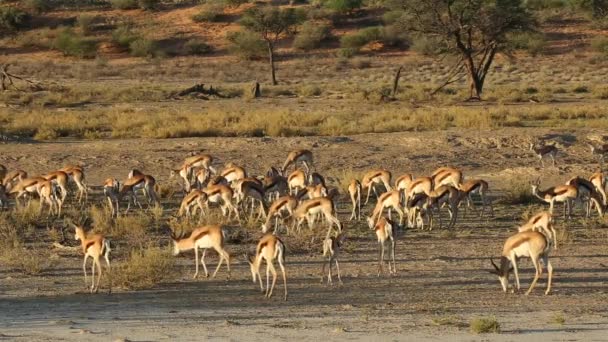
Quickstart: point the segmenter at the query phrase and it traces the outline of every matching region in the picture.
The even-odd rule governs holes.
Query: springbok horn
[[[490,258],[491,263],[496,270],[499,271],[500,271],[499,267],[495,264],[492,258]]]

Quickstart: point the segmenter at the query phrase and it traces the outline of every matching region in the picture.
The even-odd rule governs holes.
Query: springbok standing
[[[75,229],[75,239],[80,241],[84,256],[83,267],[85,286],[88,286],[86,267],[87,260],[90,256],[93,260],[91,267],[92,277],[92,281],[90,289],[91,294],[92,292],[98,293],[102,273],[101,262],[98,260],[103,256],[106,262],[108,271],[110,271],[110,264],[109,255],[111,251],[110,245],[110,241],[100,234],[87,235],[83,227],[72,224]],[[97,283],[95,285],[95,267],[98,271]],[[112,286],[111,277],[110,279],[110,286],[109,290],[111,293]]]
[[[376,184],[383,184],[387,192],[393,190],[390,184],[391,178],[391,173],[386,170],[373,170],[366,173],[363,177],[361,182],[362,190],[367,189],[367,193],[365,205],[369,202],[370,192],[371,194],[372,189],[377,198],[379,195],[376,188]]]
[[[274,264],[275,260],[278,261],[282,273],[284,284],[284,300],[287,301],[287,289],[285,267],[284,268],[285,258],[285,245],[277,236],[270,234],[266,234],[261,238],[256,247],[256,253],[254,257],[247,257],[254,285],[259,278],[260,287],[262,292],[265,292],[265,298],[271,298],[276,283],[277,273]],[[266,262],[266,289],[264,289],[260,272],[260,267],[263,260]],[[269,282],[271,272],[273,277],[271,286]]]
[[[331,285],[333,284],[331,271],[332,267],[332,261],[335,262],[337,273],[338,280],[341,285],[342,283],[341,276],[339,267],[338,258],[340,250],[346,239],[346,236],[344,232],[339,233],[335,236],[330,236],[329,231],[328,234],[323,242],[323,257],[327,258],[328,272],[327,282]],[[325,268],[326,264],[324,260],[321,272],[321,282],[323,282],[325,273]]]
[[[285,173],[290,165],[293,165],[295,170],[298,162],[302,163],[305,169],[306,169],[306,173],[310,173],[310,167],[314,167],[313,156],[312,151],[304,149],[299,149],[301,150],[296,150],[289,153],[286,160],[283,165],[281,169],[282,174],[286,174]]]
[[[396,274],[395,257],[395,236],[398,226],[395,222],[385,217],[381,217],[376,223],[368,217],[368,224],[370,228],[375,231],[379,247],[378,277],[383,271],[383,267],[385,252],[385,246],[387,242],[389,243],[392,262],[392,270],[390,260],[388,260],[389,275]]]
[[[361,220],[361,194],[362,188],[361,184],[357,179],[353,179],[349,185],[348,190],[351,201],[353,207],[352,212],[350,219],[351,221],[354,219]]]
[[[182,236],[178,236],[171,232],[171,238],[173,242],[173,255],[177,255],[182,252],[194,249],[195,253],[195,273],[193,279],[197,278],[199,272],[198,257],[198,253],[199,249],[204,249],[200,261],[203,266],[205,277],[209,277],[208,271],[204,260],[207,249],[212,248],[218,253],[219,257],[218,264],[212,276],[214,279],[223,262],[225,261],[228,272],[228,279],[230,276],[230,256],[224,248],[225,232],[223,228],[219,225],[210,225],[194,229],[187,237]]]
[[[556,146],[554,145],[546,145],[538,146],[535,144],[531,142],[529,145],[529,150],[533,152],[538,157],[542,167],[544,167],[544,163],[543,159],[546,157],[550,157],[552,161],[552,165],[555,167],[555,158],[557,154],[558,150]]]

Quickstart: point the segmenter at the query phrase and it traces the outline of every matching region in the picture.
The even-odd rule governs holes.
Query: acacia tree
[[[405,12],[399,22],[413,33],[440,41],[442,46],[441,53],[455,55],[457,58],[444,83],[438,89],[467,77],[470,88],[470,99],[480,100],[485,80],[496,54],[507,50],[508,37],[510,33],[531,30],[534,26],[534,20],[520,0],[394,0],[390,2]]]
[[[277,42],[284,37],[293,35],[298,24],[302,22],[304,18],[300,12],[292,8],[281,9],[277,7],[266,6],[264,7],[254,7],[246,11],[239,23],[247,29],[257,33],[261,35],[262,39],[266,42],[271,70],[271,80],[273,85],[277,84],[275,73],[275,47]]]

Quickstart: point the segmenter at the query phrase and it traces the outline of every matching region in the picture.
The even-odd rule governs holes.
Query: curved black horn
[[[492,258],[490,258],[491,263],[496,270],[496,271],[500,271],[500,269],[494,262]]]

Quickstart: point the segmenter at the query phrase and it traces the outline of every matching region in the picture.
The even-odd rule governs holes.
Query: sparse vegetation
[[[319,47],[321,43],[329,37],[331,33],[331,27],[329,23],[325,22],[308,21],[303,24],[298,33],[295,37],[293,44],[294,47],[301,50],[308,51]]]
[[[207,4],[209,5],[204,5],[198,13],[192,16],[192,20],[195,22],[213,22],[218,20],[223,12],[223,6],[220,4]]]
[[[244,59],[250,60],[251,59],[263,57],[266,52],[266,47],[263,40],[255,33],[245,30],[228,33],[227,38],[231,45],[230,50],[235,54]]]
[[[28,18],[28,14],[14,7],[7,6],[5,7],[0,7],[0,28],[9,31],[14,31],[22,28],[25,24]]]
[[[91,58],[95,57],[97,50],[97,43],[93,40],[81,36],[75,33],[72,29],[66,28],[58,34],[53,43],[53,47],[68,56],[73,56],[81,58]]]
[[[213,49],[212,47],[203,41],[198,39],[189,39],[184,45],[185,50],[186,48],[186,53],[190,55],[204,55],[210,53]]]
[[[534,202],[535,198],[532,194],[531,190],[531,186],[527,180],[522,180],[518,181],[514,180],[513,179],[507,188],[508,189],[505,193],[501,200],[502,203],[515,205],[520,204],[528,204]]]
[[[488,333],[500,333],[500,325],[495,317],[479,317],[471,320],[470,323],[470,331],[477,334]]]
[[[175,272],[174,263],[175,265],[175,257],[171,256],[168,250],[155,247],[151,247],[143,249],[137,249],[133,250],[127,259],[117,264],[112,271],[112,281],[117,285],[129,289],[143,289],[152,287],[166,280],[173,279]]]
[[[136,9],[138,6],[138,0],[110,0],[110,2],[113,8],[123,10]]]

